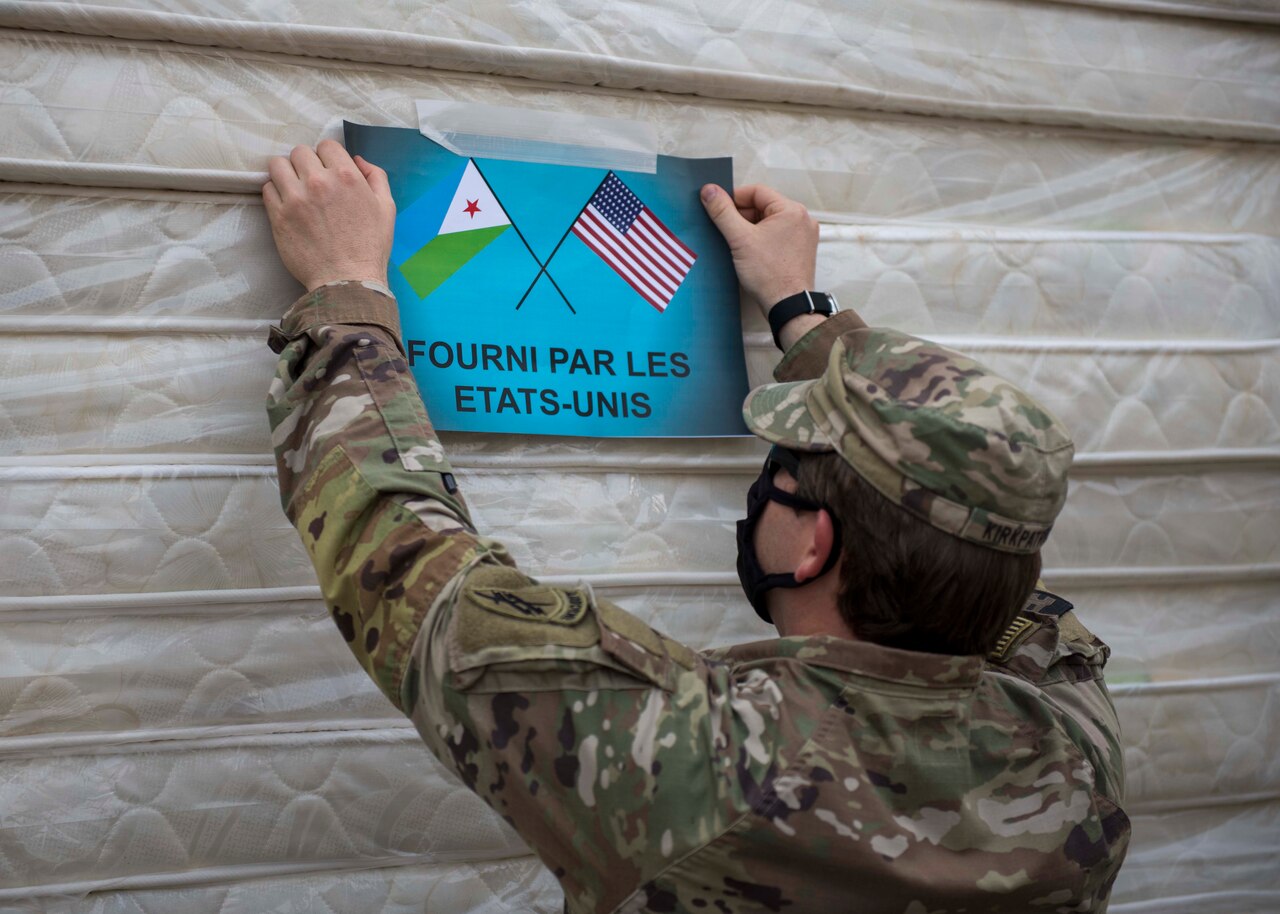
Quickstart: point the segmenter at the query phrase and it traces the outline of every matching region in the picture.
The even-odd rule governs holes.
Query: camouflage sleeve
[[[744,787],[765,781],[771,732],[780,716],[777,688],[755,676],[736,681],[728,665],[708,660],[583,588],[547,588],[517,571],[499,545],[476,534],[401,352],[394,298],[373,284],[345,283],[319,289],[296,302],[270,337],[281,359],[267,399],[282,500],[315,565],[326,603],[353,653],[387,696],[410,717],[432,751],[514,827],[561,881],[571,910],[610,910],[633,894],[660,910],[664,898],[647,898],[644,882],[721,832],[746,811]]]
[[[988,668],[1032,683],[1075,725],[1075,740],[1093,763],[1099,790],[1118,805],[1124,801],[1124,769],[1118,718],[1104,678],[1104,668],[1111,649],[1080,622],[1070,601],[1042,589],[1036,589],[988,658]]]
[[[308,550],[333,620],[362,666],[391,700],[401,707],[401,685],[408,654],[426,614],[443,587],[464,568],[485,556],[505,562],[501,548],[474,535],[469,515],[401,351],[396,303],[389,290],[374,283],[348,282],[328,285],[298,299],[270,335],[270,345],[280,356],[267,401],[282,504]]]
[[[842,334],[868,326],[852,309],[836,313],[809,332],[789,348],[774,370],[774,379],[779,382],[806,380],[820,376],[827,367],[828,359],[833,344]]]

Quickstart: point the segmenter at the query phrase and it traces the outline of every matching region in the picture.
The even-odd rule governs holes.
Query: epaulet
[[[1052,593],[1037,589],[1030,594],[1019,613],[1001,635],[992,651],[988,655],[988,659],[994,662],[1001,662],[1007,659],[1016,647],[1024,641],[1037,626],[1037,621],[1024,614],[1029,612],[1061,618],[1064,614],[1073,609],[1073,604],[1065,599]]]

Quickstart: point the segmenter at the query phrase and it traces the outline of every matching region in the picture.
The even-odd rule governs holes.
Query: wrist
[[[762,313],[767,319],[774,308],[780,303],[789,298],[805,291],[814,289],[815,285],[813,281],[806,283],[798,281],[793,281],[772,286],[768,290],[758,293],[757,297]]]
[[[827,320],[827,316],[816,314],[803,314],[792,319],[785,324],[778,335],[778,348],[785,353],[803,337]]]
[[[378,274],[374,271],[357,271],[353,270],[307,281],[303,283],[308,292],[313,292],[322,287],[348,283],[364,283],[378,286],[382,290],[388,290],[388,279],[386,273]]]
[[[839,311],[839,305],[833,295],[808,289],[779,300],[768,311],[768,320],[775,343],[784,352],[788,345],[784,337],[784,332],[792,330],[792,325],[802,318],[806,318],[803,326],[808,330],[827,317]],[[794,334],[787,332],[787,338],[794,338]]]

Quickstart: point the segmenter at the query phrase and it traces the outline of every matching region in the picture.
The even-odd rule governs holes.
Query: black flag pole
[[[565,240],[572,231],[574,226],[604,184],[613,173],[611,169],[591,194],[552,251],[536,276],[516,306],[516,311],[520,308],[538,280],[545,271],[554,286],[555,282],[547,270],[547,266],[554,257]]]
[[[485,184],[490,193],[502,208],[508,219],[512,227],[532,257],[540,268],[539,272],[517,306],[517,311],[527,297],[533,286],[537,280],[546,270],[546,266],[536,255],[506,208],[501,202],[493,188],[480,168],[473,156],[470,161]],[[572,313],[576,314],[576,311],[563,292],[556,283],[553,277],[547,272],[547,277],[555,288],[566,305]],[[556,245],[558,250],[559,244]]]

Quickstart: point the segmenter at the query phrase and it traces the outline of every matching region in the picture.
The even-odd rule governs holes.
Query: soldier
[[[812,292],[818,228],[802,206],[765,187],[703,188],[703,204],[729,243],[743,289],[766,309],[784,355],[772,383],[750,393],[743,410],[750,429],[774,445],[738,527],[739,571],[750,605],[778,628],[781,638],[701,654],[661,634],[586,588],[543,586],[517,569],[501,545],[476,531],[401,351],[396,305],[385,284],[395,211],[384,172],[328,141],[272,160],[263,195],[282,262],[307,289],[269,336],[280,362],[267,399],[283,505],[309,551],[336,626],[368,674],[414,724],[432,751],[519,832],[560,881],[570,912],[1002,912],[1103,910],[1128,842],[1117,720],[1101,675],[1108,651],[1060,598],[1036,589],[1040,548],[1065,497],[1072,443],[1058,421],[1021,390],[956,352],[893,330],[868,328],[852,310],[825,317],[827,298]]]

